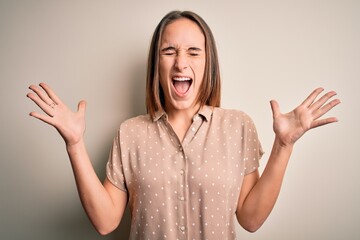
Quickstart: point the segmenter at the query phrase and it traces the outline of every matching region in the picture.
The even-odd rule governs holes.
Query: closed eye
[[[166,47],[160,50],[162,55],[166,55],[170,56],[178,53],[175,47]],[[191,56],[198,56],[203,52],[202,49],[195,47],[191,47],[187,49],[187,54]]]
[[[199,56],[202,51],[200,48],[194,47],[192,47],[188,49],[188,54],[191,56]]]
[[[200,54],[196,53],[189,53],[189,55],[194,56],[198,56]]]
[[[164,55],[171,55],[176,54],[176,49],[173,47],[168,47],[161,49],[161,53]]]

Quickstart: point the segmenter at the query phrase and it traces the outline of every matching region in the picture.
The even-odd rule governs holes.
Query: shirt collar
[[[156,122],[161,118],[164,116],[167,116],[165,111],[163,110],[156,112],[154,117],[153,120],[155,122]]]
[[[194,117],[196,117],[198,115],[202,116],[206,121],[209,121],[213,112],[213,107],[206,105],[204,105],[198,112]],[[167,118],[167,115],[165,111],[163,110],[156,112],[154,117],[153,120],[155,122],[159,120],[160,118],[165,117]]]
[[[209,121],[211,117],[212,116],[213,110],[214,107],[208,106],[209,105],[204,105],[198,112],[199,115],[203,117],[206,121]]]

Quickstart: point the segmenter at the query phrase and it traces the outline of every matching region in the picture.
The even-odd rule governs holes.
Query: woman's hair
[[[146,87],[146,106],[148,114],[153,118],[156,112],[164,110],[165,103],[165,99],[163,91],[160,85],[159,76],[159,63],[160,47],[162,35],[166,26],[175,20],[183,18],[191,20],[198,25],[205,37],[205,48],[206,62],[204,76],[197,98],[197,100],[200,104],[200,106],[208,105],[216,107],[220,107],[221,91],[220,72],[217,51],[215,41],[212,33],[209,27],[201,17],[190,11],[172,11],[163,18],[157,26],[154,32],[149,50],[147,70]]]

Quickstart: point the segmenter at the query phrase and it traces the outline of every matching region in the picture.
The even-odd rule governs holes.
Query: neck
[[[197,113],[200,107],[200,105],[198,104],[192,108],[180,110],[174,109],[170,111],[166,111],[168,118],[169,123],[170,123],[178,137],[179,137],[180,141],[182,141],[186,133],[192,122],[192,120],[193,116]]]
[[[179,121],[184,122],[189,122],[191,123],[193,116],[198,112],[200,108],[200,104],[196,104],[196,105],[186,109],[172,109],[168,108],[167,107],[166,112],[168,116],[169,122],[175,122]]]

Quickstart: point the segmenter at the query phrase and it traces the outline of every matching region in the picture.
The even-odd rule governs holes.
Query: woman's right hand
[[[82,140],[85,130],[85,117],[86,101],[79,101],[77,112],[71,111],[60,99],[49,86],[42,82],[39,86],[32,85],[28,88],[33,91],[26,95],[34,102],[43,110],[45,114],[43,114],[36,112],[31,112],[30,115],[46,123],[55,127],[65,141],[67,148],[78,143]]]

